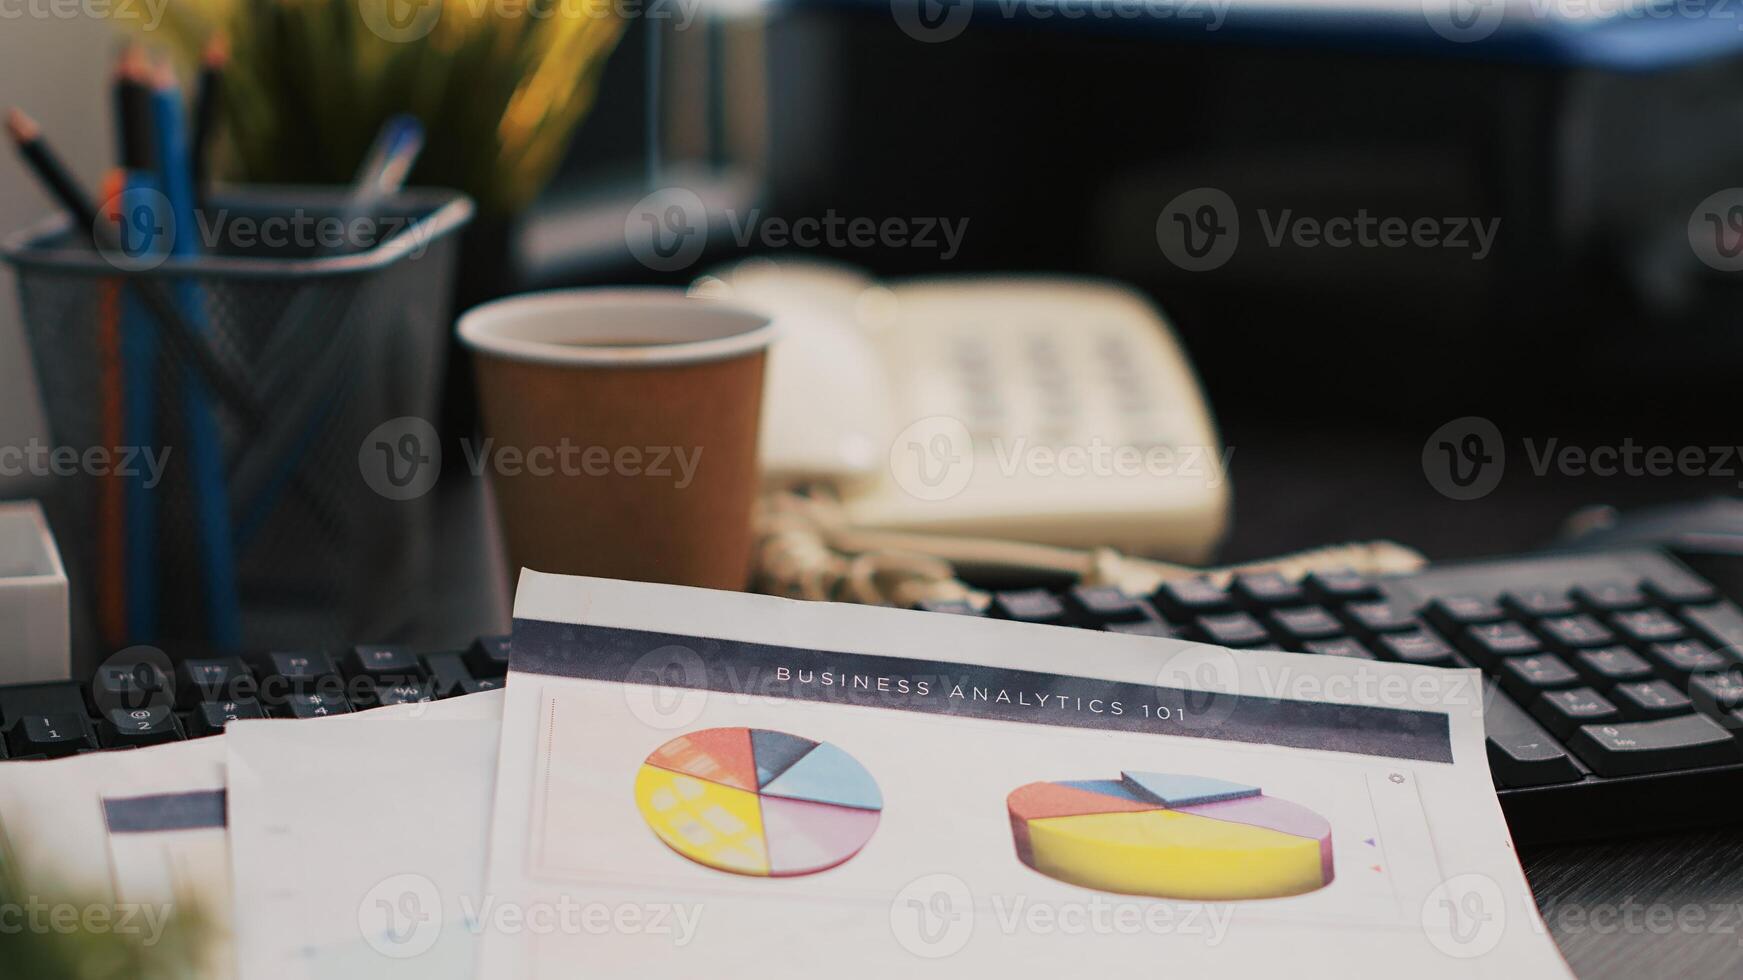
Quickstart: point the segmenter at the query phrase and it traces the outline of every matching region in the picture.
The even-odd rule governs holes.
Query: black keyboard
[[[246,656],[188,659],[173,663],[165,656],[121,654],[105,662],[88,685],[70,681],[0,687],[0,759],[44,759],[95,751],[133,748],[219,734],[229,721],[247,718],[310,718],[361,711],[381,706],[440,700],[501,687],[507,670],[510,645],[508,636],[479,637],[466,649],[420,653],[399,645],[361,645],[337,655],[322,651],[288,651]]]
[[[1525,842],[1593,838],[1743,821],[1735,802],[1743,791],[1743,612],[1705,580],[1667,554],[1651,551],[1558,554],[1442,565],[1413,574],[1375,578],[1331,570],[1293,581],[1276,574],[1239,575],[1227,588],[1203,579],[1169,582],[1149,596],[1131,596],[1109,586],[996,592],[984,611],[957,600],[920,604],[934,611],[1201,641],[1234,648],[1258,648],[1445,667],[1478,667],[1484,672],[1487,746],[1494,780],[1515,837]]]

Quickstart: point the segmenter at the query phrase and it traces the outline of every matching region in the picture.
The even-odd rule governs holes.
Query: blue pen
[[[184,377],[184,406],[189,439],[188,462],[207,619],[207,641],[216,650],[235,650],[241,643],[241,617],[233,533],[220,432],[212,412],[206,384],[191,370]],[[174,218],[173,255],[188,258],[199,254],[198,228],[186,117],[173,70],[166,65],[158,71],[152,97],[162,185]],[[210,334],[202,292],[196,282],[183,279],[176,283],[176,296],[195,332]]]

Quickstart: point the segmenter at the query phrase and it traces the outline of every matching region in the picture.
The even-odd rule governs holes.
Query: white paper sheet
[[[1481,728],[1481,687],[1477,673],[1301,656],[881,609],[525,573],[520,583],[493,824],[481,975],[509,980],[582,977],[813,976],[824,963],[832,976],[1074,977],[1156,963],[1172,975],[1494,977],[1569,975],[1538,917],[1491,788]],[[1034,782],[1119,780],[1128,771],[1223,779],[1306,810],[1330,828],[1330,875],[1302,889],[1235,901],[1187,901],[1146,879],[1143,896],[1072,882],[1069,877],[1126,865],[1075,854],[1023,858],[1010,794]],[[797,822],[776,771],[744,777],[731,732],[781,732],[835,747],[875,784],[882,809],[839,832]],[[865,809],[864,788],[834,754],[785,792]],[[825,870],[784,876],[779,865],[803,850],[835,847],[847,859]],[[1247,869],[1190,852],[1214,888],[1247,881]],[[669,774],[694,763],[658,752],[727,738],[686,780]]]

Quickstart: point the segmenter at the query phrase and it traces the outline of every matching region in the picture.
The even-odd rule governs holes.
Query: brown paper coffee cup
[[[471,310],[459,319],[458,336],[474,351],[485,433],[474,457],[490,474],[512,568],[742,590],[749,581],[753,510],[759,479],[757,444],[766,351],[775,331],[765,315],[665,288],[551,291],[501,300]]]

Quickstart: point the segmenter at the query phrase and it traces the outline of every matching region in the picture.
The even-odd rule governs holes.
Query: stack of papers
[[[1482,689],[1477,673],[1310,657],[976,619],[525,572],[517,596],[512,666],[505,691],[314,721],[237,721],[221,739],[0,768],[0,820],[24,871],[158,909],[195,901],[218,924],[206,974],[248,980],[759,976],[1076,976],[1154,962],[1177,974],[1454,977],[1570,975],[1539,920],[1491,787],[1482,735]]]

